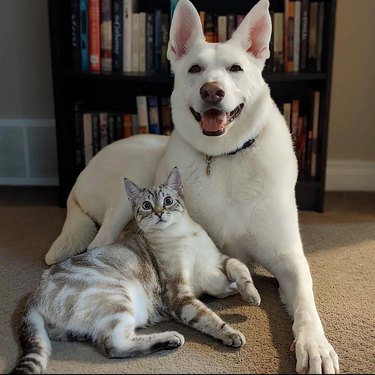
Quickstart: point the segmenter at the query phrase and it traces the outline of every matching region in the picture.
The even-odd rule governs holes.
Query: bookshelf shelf
[[[173,88],[173,76],[167,71],[135,72],[82,72],[76,66],[72,34],[73,30],[72,15],[73,6],[79,4],[81,0],[48,0],[54,98],[59,174],[60,206],[65,207],[67,197],[81,169],[77,165],[75,156],[76,150],[76,107],[79,102],[83,110],[96,111],[129,111],[134,114],[137,109],[135,97],[139,95],[169,96]],[[316,175],[314,177],[301,173],[296,186],[296,198],[299,209],[322,212],[324,208],[324,195],[331,83],[336,0],[300,0],[309,3],[325,3],[323,43],[321,47],[321,69],[307,69],[295,72],[276,71],[266,66],[263,75],[270,88],[272,97],[281,110],[284,102],[290,102],[296,98],[300,99],[300,109],[309,116],[313,111],[313,106],[310,102],[310,93],[316,91],[320,91],[320,102],[318,115],[319,129],[317,143]],[[211,0],[191,0],[196,7],[209,13],[229,16],[235,14],[246,14],[258,0],[234,0],[230,2]],[[153,13],[157,9],[169,14],[171,0],[138,0],[139,12]],[[271,17],[275,13],[284,11],[284,5],[298,0],[271,1],[270,5]],[[120,2],[124,0],[111,0]]]

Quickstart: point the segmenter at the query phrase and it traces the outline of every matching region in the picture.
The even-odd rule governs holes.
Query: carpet
[[[374,251],[375,247],[375,193],[327,193],[324,213],[300,212],[301,231],[305,252],[309,262],[313,279],[316,304],[327,336],[339,355],[341,373],[375,373],[375,293],[374,289],[375,271]],[[258,266],[255,270],[254,280],[263,301],[259,307],[248,306],[238,295],[221,300],[205,296],[204,301],[225,320],[244,333],[248,343],[239,350],[228,349],[215,340],[190,328],[174,322],[167,322],[146,330],[146,332],[157,332],[168,329],[176,330],[185,336],[186,344],[177,350],[160,352],[146,357],[134,359],[106,359],[87,343],[70,343],[52,342],[53,352],[47,369],[47,373],[192,373],[295,373],[295,358],[289,349],[293,339],[291,327],[292,322],[278,296],[277,283],[274,277]],[[49,246],[59,233],[65,218],[65,209],[58,208],[56,190],[49,188],[11,188],[1,187],[0,195],[0,373],[9,372],[15,364],[19,351],[16,334],[20,313],[28,295],[36,286],[44,269],[43,257]]]

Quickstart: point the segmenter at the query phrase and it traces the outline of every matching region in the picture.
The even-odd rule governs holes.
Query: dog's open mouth
[[[234,110],[230,112],[226,112],[215,109],[211,109],[207,110],[201,114],[197,112],[190,106],[190,110],[196,120],[200,125],[201,128],[204,135],[211,136],[219,136],[224,134],[236,117],[238,117],[241,112],[244,106],[243,102],[234,109]]]

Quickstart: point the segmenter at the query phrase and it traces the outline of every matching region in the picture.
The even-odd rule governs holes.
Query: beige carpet
[[[326,198],[326,213],[301,212],[301,230],[306,252],[312,271],[317,306],[327,335],[339,355],[342,373],[375,373],[375,294],[374,290],[375,272],[375,193],[330,193]],[[53,343],[53,354],[48,366],[48,373],[294,373],[295,359],[289,348],[293,339],[291,329],[292,323],[278,297],[277,281],[259,269],[259,275],[254,279],[262,297],[261,307],[249,307],[237,296],[222,300],[204,299],[219,315],[245,334],[248,343],[240,350],[231,350],[203,334],[173,322],[157,326],[153,330],[175,329],[185,335],[186,344],[177,350],[159,353],[143,358],[128,360],[107,360],[86,343]],[[18,321],[20,309],[28,293],[34,289],[44,268],[43,257],[48,247],[60,231],[65,215],[65,210],[57,207],[56,191],[47,188],[33,189],[2,187],[0,194],[0,372],[9,372],[15,363],[18,352],[14,331]]]

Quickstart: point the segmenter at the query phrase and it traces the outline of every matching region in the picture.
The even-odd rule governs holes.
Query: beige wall
[[[331,105],[329,129],[328,159],[337,160],[370,160],[375,161],[375,19],[375,0],[337,0],[336,26],[334,56]]]
[[[0,118],[29,118],[54,118],[52,90],[52,80],[50,62],[50,55],[48,25],[48,17],[47,0],[0,0],[0,23],[1,27],[0,38]]]

